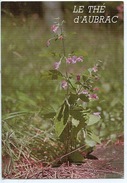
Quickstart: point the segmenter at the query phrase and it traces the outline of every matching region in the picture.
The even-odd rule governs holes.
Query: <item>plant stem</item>
[[[63,31],[62,24],[60,27],[62,37],[63,35],[62,44],[63,51],[64,59],[66,57],[65,44],[64,36]],[[67,65],[66,60],[65,62],[65,67],[66,77],[68,78]]]

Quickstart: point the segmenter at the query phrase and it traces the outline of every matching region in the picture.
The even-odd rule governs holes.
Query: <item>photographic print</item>
[[[124,1],[14,1],[3,1],[1,4],[1,20],[2,86],[2,173],[2,178],[4,179],[124,179],[124,95],[123,91],[124,81]]]

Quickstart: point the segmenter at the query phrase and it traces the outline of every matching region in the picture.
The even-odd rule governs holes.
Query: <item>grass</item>
[[[26,157],[29,155],[33,157],[35,161],[42,160],[45,162],[49,162],[59,155],[61,151],[58,147],[58,143],[53,132],[53,126],[52,121],[43,119],[43,113],[54,108],[57,109],[63,96],[63,92],[60,88],[60,85],[53,81],[46,81],[42,78],[42,74],[44,71],[52,68],[54,61],[59,61],[59,56],[58,52],[61,52],[61,46],[58,42],[58,47],[56,47],[56,43],[52,42],[49,48],[46,47],[46,41],[52,36],[49,30],[42,26],[42,22],[39,18],[35,20],[31,17],[24,19],[21,17],[8,17],[4,16],[2,19],[2,33],[1,37],[2,43],[2,117],[3,115],[2,129],[3,157],[9,157],[12,162],[19,161],[22,156]],[[67,37],[65,43],[67,46],[66,54],[73,52],[79,55],[83,55],[85,59],[84,63],[78,67],[71,68],[73,72],[80,73],[82,69],[91,67],[95,64],[97,60],[103,60],[103,69],[101,72],[101,79],[99,83],[100,92],[99,95],[100,101],[94,104],[92,107],[96,111],[100,110],[101,112],[102,120],[95,129],[102,140],[107,139],[115,140],[119,134],[123,133],[123,35],[118,26],[114,32],[107,28],[94,28],[75,26],[70,28],[68,24],[66,27],[66,33]],[[4,175],[7,173],[5,170]]]

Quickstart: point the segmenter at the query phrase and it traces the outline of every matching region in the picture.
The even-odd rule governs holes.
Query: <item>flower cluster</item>
[[[94,99],[95,100],[99,99],[98,95],[94,93],[91,94],[87,91],[89,90],[84,90],[80,92],[79,95],[82,94],[86,95],[86,97],[87,95],[90,100]]]
[[[51,32],[52,30],[55,34],[56,33],[59,27],[60,26],[54,25],[51,26]]]
[[[97,94],[92,93],[92,94],[87,95],[89,96],[89,99],[99,99],[99,96],[98,98]]]
[[[54,65],[54,69],[57,70],[59,69],[61,62],[60,60],[59,62],[55,62]]]
[[[71,64],[71,63],[74,64],[78,62],[83,62],[83,57],[82,56],[76,57],[78,56],[74,56],[66,58],[66,63]]]
[[[63,82],[62,80],[61,87],[65,90],[66,90],[68,86],[68,83],[64,80]]]
[[[96,64],[92,69],[93,72],[97,72],[98,70],[98,68]]]

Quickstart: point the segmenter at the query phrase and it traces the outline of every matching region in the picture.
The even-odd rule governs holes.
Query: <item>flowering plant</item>
[[[59,77],[61,80],[60,88],[65,91],[65,97],[61,105],[57,111],[51,115],[50,112],[49,118],[53,117],[55,131],[58,138],[64,145],[65,151],[68,155],[68,161],[82,161],[83,159],[82,155],[77,151],[73,149],[79,148],[80,145],[84,145],[85,150],[95,146],[97,142],[100,143],[99,137],[93,133],[91,126],[95,125],[101,119],[100,112],[96,111],[92,111],[89,105],[92,102],[99,99],[97,92],[98,92],[99,88],[94,85],[99,78],[98,72],[101,65],[101,60],[91,68],[87,70],[84,69],[84,72],[77,75],[69,72],[68,68],[73,64],[77,64],[81,62],[83,63],[85,59],[81,56],[73,55],[72,54],[66,55],[65,44],[65,36],[63,28],[64,21],[60,22],[58,18],[58,22],[54,23],[51,27],[51,31],[53,32],[54,36],[47,41],[47,46],[51,46],[51,41],[57,40],[62,42],[62,46],[63,54],[60,59],[60,60],[55,62],[52,69],[48,71],[48,75],[53,79],[57,80]],[[60,70],[62,63],[65,65],[65,71],[61,72]],[[48,116],[48,114],[45,115]]]

